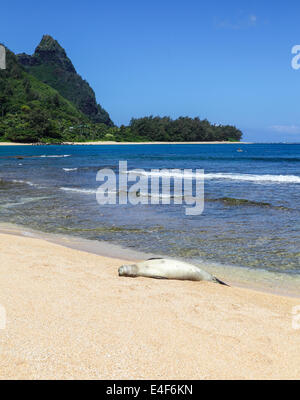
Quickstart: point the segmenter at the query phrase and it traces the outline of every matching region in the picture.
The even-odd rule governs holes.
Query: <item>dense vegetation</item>
[[[31,74],[41,81],[55,89],[65,98],[72,102],[80,111],[88,117],[91,122],[99,123],[103,123],[109,126],[114,125],[110,118],[108,113],[96,102],[95,94],[93,90],[86,81],[81,78],[77,73],[71,61],[67,56],[65,50],[60,46],[58,42],[48,35],[44,35],[40,43],[32,56],[23,53],[18,56],[18,60],[25,68]]]
[[[151,116],[138,119],[133,119],[131,120],[129,129],[133,137],[153,141],[225,141],[239,141],[243,133],[234,126],[225,125],[212,125],[206,120],[201,120],[197,117],[193,119],[188,117],[181,117],[174,120],[169,117],[153,117]],[[127,129],[121,127],[119,135],[122,136],[122,131]]]
[[[18,64],[16,57],[13,53],[7,50],[6,61],[7,59],[7,66],[6,70],[0,70],[0,139],[20,142],[55,141],[60,141],[69,128],[75,125],[81,124],[88,119],[77,110],[75,106],[65,99],[55,90],[39,81],[29,74],[24,71],[22,67]]]
[[[0,141],[58,143],[70,141],[95,141],[99,140],[125,142],[162,141],[239,141],[242,135],[241,131],[233,126],[212,125],[208,121],[197,118],[181,117],[175,120],[168,117],[146,117],[132,120],[128,126],[115,127],[111,121],[108,114],[101,107],[96,104],[94,93],[88,84],[78,76],[71,62],[57,42],[45,35],[40,45],[33,56],[22,55],[16,56],[7,49],[7,68],[0,71]],[[66,76],[66,71],[72,74]],[[90,109],[84,107],[90,105]]]

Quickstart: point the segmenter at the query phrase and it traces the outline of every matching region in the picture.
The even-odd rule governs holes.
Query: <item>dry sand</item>
[[[19,146],[26,145],[24,146],[32,145],[27,143],[22,143],[6,142],[0,142],[0,146]]]
[[[238,288],[230,288],[208,282],[190,282],[118,277],[117,268],[123,261],[103,257],[67,248],[41,240],[10,235],[0,234],[0,304],[6,308],[7,318],[6,328],[0,331],[0,379],[88,379],[235,379],[300,378],[300,330],[292,329],[292,308],[300,303],[300,299],[284,297]]]

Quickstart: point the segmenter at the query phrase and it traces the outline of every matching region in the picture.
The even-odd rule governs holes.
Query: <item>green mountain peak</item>
[[[6,70],[0,70],[0,140],[7,140],[19,142],[38,142],[44,139],[50,141],[61,141],[72,126],[77,126],[81,124],[88,123],[88,118],[84,115],[69,101],[62,96],[57,91],[30,74],[26,70],[19,62],[15,54],[6,47]]]
[[[81,112],[87,116],[92,122],[99,123],[103,123],[110,127],[114,125],[110,118],[108,113],[97,103],[94,91],[89,85],[77,72],[62,46],[53,38],[49,35],[44,35],[32,56],[23,53],[18,55],[18,59],[28,72],[43,82],[55,89],[65,98],[72,102],[77,108]]]
[[[44,35],[41,41],[37,47],[36,47],[34,55],[32,57],[33,65],[52,64],[65,70],[66,71],[76,74],[76,71],[71,61],[67,56],[65,50],[61,47],[59,43],[49,35]]]
[[[63,49],[55,39],[50,35],[43,35],[43,36],[40,43],[37,47],[38,50],[38,48],[46,50],[63,50]]]

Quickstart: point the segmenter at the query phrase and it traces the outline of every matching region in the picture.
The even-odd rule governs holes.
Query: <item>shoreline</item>
[[[178,144],[221,144],[254,144],[251,142],[228,142],[224,141],[202,142],[126,142],[104,141],[92,141],[90,142],[64,142],[56,145],[158,145],[167,144],[165,145]],[[50,146],[56,144],[28,143],[3,142],[0,142],[0,146]]]
[[[113,259],[121,259],[127,261],[133,262],[153,257],[160,257],[173,258],[171,257],[156,253],[149,253],[115,244],[110,242],[86,239],[82,237],[63,234],[45,232],[36,230],[29,227],[15,224],[0,222],[0,234],[6,234],[14,236],[43,240],[47,242],[75,250],[84,252],[102,257],[107,257]],[[217,276],[234,287],[242,288],[262,293],[300,299],[299,291],[300,281],[300,276],[296,277],[282,273],[281,274],[268,271],[251,269],[239,266],[224,265],[215,263],[204,262],[200,267]],[[193,260],[185,259],[181,260],[193,263]]]
[[[0,234],[0,305],[5,308],[7,318],[5,327],[0,330],[1,357],[0,362],[0,379],[232,379],[298,379],[300,375],[300,361],[299,357],[300,331],[292,328],[292,310],[299,304],[299,300],[233,287],[226,287],[212,283],[119,277],[117,271],[123,260],[100,256],[68,248],[36,238]]]

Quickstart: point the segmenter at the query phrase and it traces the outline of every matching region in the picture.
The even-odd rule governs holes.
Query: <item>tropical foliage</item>
[[[65,51],[58,42],[48,35],[44,35],[40,43],[32,56],[23,53],[17,56],[19,63],[23,65],[25,69],[39,80],[45,83],[58,91],[63,97],[67,99],[75,105],[77,109],[87,116],[91,122],[98,123],[103,123],[109,126],[114,126],[108,114],[96,101],[95,93],[89,85],[76,71],[71,61],[67,56]]]
[[[180,117],[174,120],[169,117],[153,117],[151,116],[138,119],[132,119],[130,123],[130,131],[134,137],[142,137],[148,140],[159,141],[168,141],[172,142],[177,141],[228,141],[239,141],[243,133],[234,126],[224,125],[213,125],[205,119],[201,120],[198,118]]]
[[[43,38],[33,57],[25,55],[16,56],[7,49],[7,68],[0,71],[0,141],[59,143],[69,141],[111,141],[126,142],[157,141],[239,141],[243,133],[234,126],[213,125],[204,119],[183,117],[174,120],[169,117],[150,116],[131,120],[129,126],[118,127],[114,126],[105,110],[96,104],[94,93],[88,84],[78,76],[71,62],[66,56],[64,51],[57,42],[48,36]],[[57,66],[57,72],[63,73],[61,79],[54,77],[53,64]],[[71,75],[65,80],[67,70]]]

